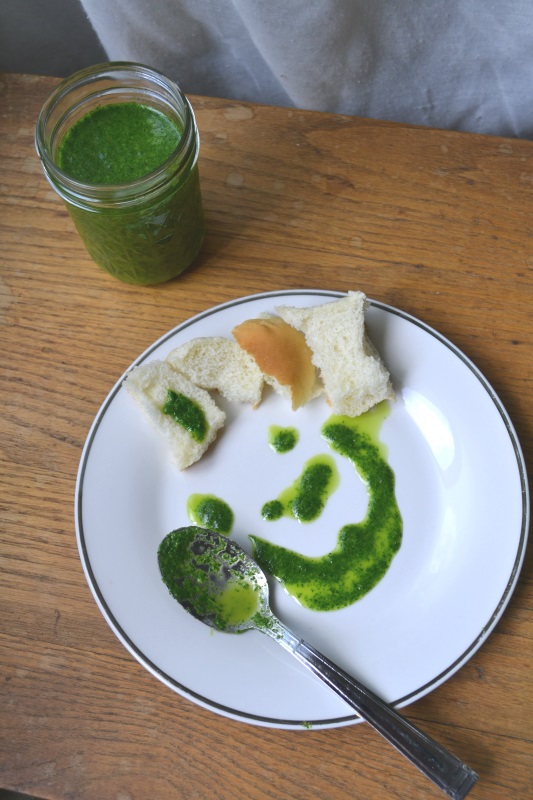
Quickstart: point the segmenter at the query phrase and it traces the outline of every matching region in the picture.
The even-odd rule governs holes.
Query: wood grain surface
[[[200,167],[208,230],[205,246],[194,267],[177,280],[154,288],[128,287],[107,276],[90,261],[64,207],[45,180],[32,143],[39,108],[58,81],[50,78],[2,75],[0,99],[0,316],[2,324],[1,399],[1,479],[0,786],[51,800],[215,799],[280,800],[417,800],[444,796],[365,725],[301,732],[257,728],[218,716],[169,691],[132,658],[107,626],[86,584],[76,546],[73,509],[76,472],[88,429],[108,391],[131,362],[157,338],[195,313],[245,294],[289,288],[356,289],[417,316],[449,338],[476,363],[502,399],[518,432],[530,472],[533,452],[533,143],[195,97],[191,98],[201,134]],[[482,800],[525,800],[532,795],[532,565],[529,551],[514,595],[494,633],[459,673],[403,713],[480,772],[480,781],[469,796]]]

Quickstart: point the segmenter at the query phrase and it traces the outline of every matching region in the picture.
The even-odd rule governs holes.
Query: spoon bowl
[[[270,636],[335,692],[434,783],[454,800],[463,800],[478,779],[477,774],[459,759],[421,731],[357,680],[345,672],[312,646],[289,630],[272,612],[269,605],[269,589],[266,576],[257,563],[234,541],[216,532],[189,525],[169,533],[160,544],[157,557],[162,578],[173,597],[194,617],[211,627],[227,633],[239,633],[255,629]]]
[[[216,532],[193,526],[189,526],[170,533],[161,543],[158,553],[159,568],[164,581],[172,596],[194,617],[212,628],[229,633],[239,633],[260,627],[273,616],[269,606],[269,588],[266,576],[254,560],[234,541]]]

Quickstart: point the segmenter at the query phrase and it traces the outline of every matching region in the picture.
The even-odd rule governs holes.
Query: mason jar
[[[107,272],[126,283],[146,285],[164,282],[181,274],[193,261],[199,252],[204,238],[204,224],[198,168],[199,137],[193,111],[188,100],[176,84],[159,72],[144,65],[125,62],[111,62],[84,69],[62,82],[43,105],[36,127],[36,148],[48,181],[63,200],[92,259]],[[120,174],[120,164],[112,165],[110,183],[86,174],[81,179],[60,166],[62,149],[67,147],[67,134],[74,134],[74,126],[87,127],[84,118],[94,124],[95,110],[101,118],[111,110],[104,106],[123,103],[134,104],[121,109],[123,118],[139,104],[145,113],[159,112],[177,128],[176,145],[160,164],[152,165],[147,173],[124,181]],[[126,154],[140,143],[128,141],[133,136],[129,125],[112,132],[125,138],[122,144]]]

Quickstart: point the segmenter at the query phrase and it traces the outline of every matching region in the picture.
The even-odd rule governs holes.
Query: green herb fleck
[[[263,518],[268,521],[272,521],[280,519],[283,516],[284,510],[283,504],[278,500],[272,500],[274,501],[269,501],[263,505],[261,512]]]
[[[190,520],[200,526],[225,534],[229,534],[233,526],[234,519],[234,515],[232,510],[226,502],[216,496],[208,494],[193,494],[188,498],[187,505],[187,510]]]
[[[264,519],[271,520],[279,519],[283,515],[295,518],[299,521],[307,523],[312,521],[319,517],[325,506],[326,501],[337,487],[339,482],[338,474],[334,460],[328,455],[322,455],[314,456],[306,462],[301,475],[286,489],[281,492],[277,499],[265,503],[261,512]]]
[[[161,412],[170,416],[189,433],[194,440],[199,443],[203,442],[206,437],[208,430],[208,424],[204,413],[198,404],[186,396],[171,389],[168,389],[166,401]]]
[[[274,451],[281,454],[291,451],[296,445],[299,439],[298,431],[294,428],[290,427],[282,427],[275,425],[271,425],[269,428],[269,444]]]

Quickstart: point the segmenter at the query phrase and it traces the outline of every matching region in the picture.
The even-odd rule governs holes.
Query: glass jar
[[[42,109],[37,123],[35,142],[45,175],[54,189],[62,198],[90,255],[98,265],[115,277],[127,283],[146,285],[164,282],[182,273],[197,256],[204,238],[204,226],[198,168],[199,138],[193,111],[189,102],[177,85],[157,71],[143,65],[124,62],[111,62],[82,70],[61,83],[48,99]],[[77,181],[58,166],[58,151],[67,132],[85,115],[106,104],[137,103],[163,113],[177,126],[180,137],[176,149],[159,167],[138,179],[129,182],[110,184],[91,184]]]

